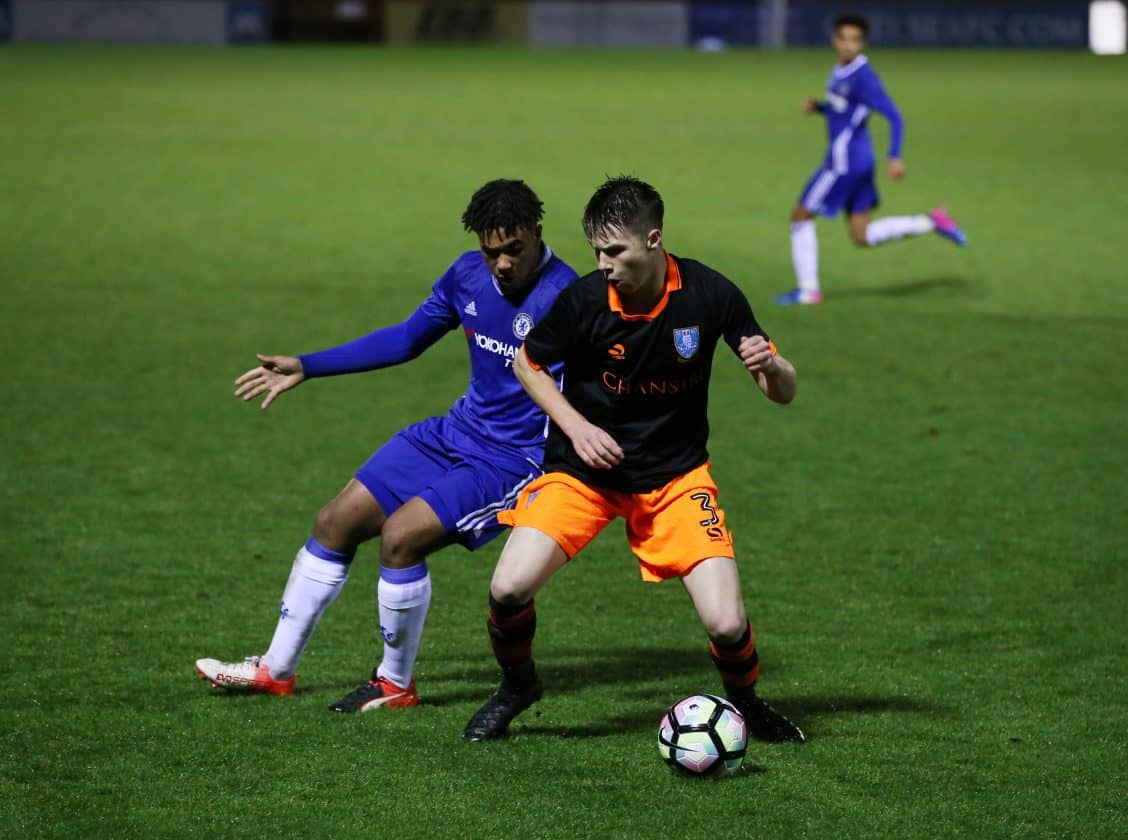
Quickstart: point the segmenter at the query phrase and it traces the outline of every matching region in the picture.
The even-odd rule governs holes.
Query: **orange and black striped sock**
[[[491,643],[497,661],[504,669],[530,657],[536,626],[535,601],[531,599],[523,604],[515,605],[500,603],[491,594],[489,600],[490,611],[487,625]]]
[[[726,689],[741,689],[754,685],[759,675],[759,661],[752,629],[749,622],[743,635],[735,643],[727,644],[710,641],[710,652]]]

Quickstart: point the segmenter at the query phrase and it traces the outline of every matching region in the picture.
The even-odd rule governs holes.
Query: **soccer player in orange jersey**
[[[765,741],[803,741],[803,732],[757,696],[758,656],[742,598],[732,539],[709,471],[707,401],[714,349],[722,339],[750,373],[753,384],[773,402],[787,404],[796,394],[796,373],[757,322],[744,294],[727,278],[697,261],[671,255],[662,247],[663,201],[653,187],[632,177],[607,180],[589,200],[582,223],[598,259],[598,269],[570,285],[526,338],[514,366],[519,382],[552,420],[545,452],[544,474],[524,488],[513,510],[498,515],[500,521],[513,527],[490,585],[489,634],[503,677],[500,689],[470,718],[463,737],[476,742],[504,735],[511,720],[543,695],[531,652],[536,623],[534,596],[548,579],[616,517],[625,518],[627,535],[646,582],[680,578],[700,617],[728,697],[743,712],[751,734]],[[561,393],[545,367],[564,362],[564,387]]]

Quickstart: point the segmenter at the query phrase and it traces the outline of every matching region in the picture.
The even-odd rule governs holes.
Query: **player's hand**
[[[754,375],[762,372],[768,375],[774,373],[776,366],[775,356],[772,351],[770,343],[761,336],[742,337],[738,349],[739,356],[747,370]]]
[[[803,113],[806,115],[814,114],[818,112],[818,102],[813,98],[808,98],[805,102],[803,108]]]
[[[301,362],[295,357],[255,354],[262,365],[248,371],[235,380],[237,387],[234,395],[246,401],[251,400],[263,393],[267,394],[260,407],[265,410],[280,394],[299,385],[305,378]]]
[[[905,167],[901,158],[891,158],[888,162],[888,174],[891,179],[895,181],[902,180],[905,176]]]
[[[590,423],[582,427],[572,438],[573,447],[584,463],[594,469],[609,469],[618,464],[623,458],[622,450],[616,441],[604,430]]]

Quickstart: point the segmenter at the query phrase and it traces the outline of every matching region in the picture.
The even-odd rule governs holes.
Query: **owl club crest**
[[[674,329],[673,333],[675,349],[680,357],[685,360],[690,360],[697,354],[700,342],[699,333],[699,328],[695,326],[687,328]]]

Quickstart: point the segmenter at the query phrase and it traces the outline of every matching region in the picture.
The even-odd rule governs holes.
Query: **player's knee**
[[[706,623],[706,630],[711,640],[721,644],[734,644],[741,639],[747,628],[748,624],[746,615],[743,610],[732,609],[721,612],[709,617]]]
[[[515,575],[503,573],[498,570],[491,581],[490,592],[493,599],[500,603],[514,606],[526,603],[533,598],[535,593],[527,583]]]
[[[321,545],[336,551],[352,552],[356,550],[360,541],[356,538],[350,525],[340,514],[335,504],[331,502],[321,508],[316,517],[313,532],[314,537]]]
[[[423,559],[417,545],[416,533],[394,515],[385,522],[382,531],[380,546],[380,563],[387,568],[406,568],[419,562]]]
[[[812,214],[800,205],[794,208],[790,216],[790,222],[796,222],[807,221],[813,218]]]

